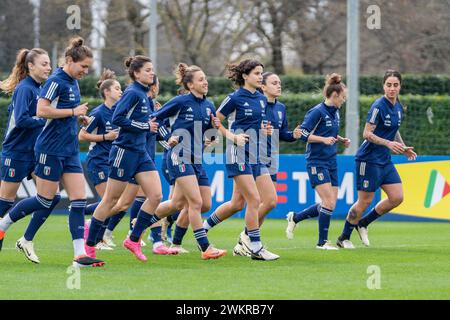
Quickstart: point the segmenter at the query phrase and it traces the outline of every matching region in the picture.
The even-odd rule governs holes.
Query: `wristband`
[[[103,141],[106,141],[105,136],[105,134],[101,135],[103,136]]]
[[[71,111],[72,109],[72,116],[74,116],[74,109],[72,107]]]

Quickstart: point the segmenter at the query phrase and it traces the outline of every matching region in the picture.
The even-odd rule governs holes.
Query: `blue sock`
[[[0,198],[0,216],[1,218],[4,217],[4,216],[13,205],[14,204],[14,200],[4,199],[5,198]]]
[[[346,240],[350,240],[351,235],[353,231],[356,226],[352,224],[346,220],[345,223],[344,228],[340,237],[339,238],[341,241]]]
[[[84,237],[84,212],[86,205],[86,199],[77,199],[79,200],[74,200],[70,202],[69,223],[69,228],[72,236],[72,240],[83,239]]]
[[[19,202],[13,207],[9,213],[9,215],[12,221],[15,222],[36,211],[47,209],[51,207],[53,199],[47,199],[41,196],[37,195],[34,197],[28,198],[23,200]]]
[[[139,212],[135,226],[132,231],[131,235],[130,236],[130,240],[134,242],[138,242],[143,232],[149,227],[160,220],[156,215],[153,215],[146,212],[141,209]]]
[[[103,223],[98,234],[97,233],[96,244],[102,241],[104,236],[104,234],[107,228],[111,218],[107,218]]]
[[[45,222],[48,217],[59,202],[61,198],[60,194],[56,194],[49,209],[45,209],[34,212],[30,221],[24,235],[25,240],[30,241],[32,241],[37,232],[40,228]]]
[[[215,212],[209,216],[206,221],[207,221],[207,224],[212,228],[221,222],[221,221],[217,216]]]
[[[331,216],[333,211],[323,207],[320,209],[319,220],[319,238],[318,245],[323,245],[328,239],[328,232],[330,224]]]
[[[294,213],[293,221],[296,223],[297,223],[306,219],[313,218],[319,216],[320,206],[320,204],[315,204],[298,213]]]
[[[86,241],[86,245],[93,247],[95,246],[97,242],[96,241],[98,237],[98,235],[104,223],[103,221],[98,220],[94,217],[92,217],[89,229],[89,233]]]
[[[248,230],[246,226],[244,229],[244,232],[247,236],[248,234]]]
[[[110,218],[107,228],[108,230],[113,231],[120,222],[125,215],[126,213],[126,211],[122,211],[118,213]]]
[[[177,225],[176,224],[173,239],[173,244],[176,245],[181,245],[182,243],[182,241],[188,229],[186,228],[181,227]]]
[[[142,205],[145,201],[145,197],[136,197],[136,198],[131,207],[130,212],[130,230],[134,229],[133,228],[131,223],[134,218],[137,218],[139,212]]]
[[[99,204],[101,202],[98,202],[90,204],[85,207],[85,215],[93,215],[93,214],[95,210]]]
[[[194,230],[194,235],[196,240],[202,251],[202,252],[206,251],[209,246],[209,243],[206,232],[204,228],[201,228],[197,230]]]
[[[179,211],[167,217],[167,220],[169,224],[169,226],[170,228],[172,224],[177,220],[180,213]]]
[[[361,227],[367,228],[368,225],[380,217],[382,217],[376,211],[374,207],[370,212],[359,221],[358,226],[363,226]]]
[[[161,235],[161,231],[162,227],[160,226],[152,228],[151,229],[151,235],[153,239],[153,243],[161,242],[162,240]]]

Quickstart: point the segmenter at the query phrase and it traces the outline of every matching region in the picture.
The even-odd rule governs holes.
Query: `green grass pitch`
[[[51,216],[35,239],[35,249],[42,263],[38,265],[33,264],[14,248],[15,241],[22,235],[28,219],[15,224],[7,233],[0,256],[2,299],[209,299],[229,300],[276,299],[450,299],[450,223],[415,223],[378,221],[370,226],[369,235],[372,246],[368,248],[363,247],[356,232],[352,238],[357,250],[321,251],[314,248],[317,238],[317,221],[303,221],[296,230],[294,240],[286,240],[284,233],[286,220],[267,220],[262,229],[262,239],[269,249],[281,256],[280,260],[271,262],[253,261],[247,258],[232,256],[232,249],[243,226],[243,220],[235,219],[224,222],[209,233],[209,240],[218,247],[228,249],[228,255],[223,259],[206,261],[201,260],[191,232],[187,233],[183,246],[192,253],[176,256],[157,256],[152,254],[148,245],[144,250],[150,260],[146,263],[140,262],[121,246],[112,251],[101,251],[97,255],[108,263],[102,268],[85,268],[80,271],[80,289],[68,289],[67,284],[73,275],[68,267],[72,258],[72,245],[65,216]],[[116,244],[120,244],[126,233],[127,216],[114,233]],[[334,241],[342,229],[343,221],[334,220],[330,228],[330,240]],[[379,279],[379,289],[368,289],[368,283],[376,284]],[[378,266],[380,273],[374,274],[369,266]]]

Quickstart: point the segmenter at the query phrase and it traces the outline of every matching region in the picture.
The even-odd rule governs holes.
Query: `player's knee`
[[[162,198],[163,198],[162,193],[156,193],[148,197],[148,199],[152,206],[156,206],[161,202]]]
[[[335,209],[336,205],[336,201],[330,200],[329,201],[325,201],[322,203],[322,207],[323,207],[332,211]]]
[[[184,200],[178,199],[179,200],[173,199],[172,201],[173,205],[177,211],[181,211],[185,207],[186,203]]]
[[[403,194],[396,194],[398,195],[391,196],[389,199],[389,200],[392,204],[393,205],[396,207],[400,205],[403,201],[404,199]]]
[[[244,209],[245,203],[244,199],[240,199],[242,200],[235,200],[231,202],[230,212],[236,212],[240,211]]]
[[[200,198],[194,198],[189,201],[189,208],[195,211],[201,211],[203,203],[202,199]]]
[[[201,212],[204,213],[208,212],[211,208],[212,204],[211,205],[211,201],[203,201],[202,206]]]
[[[266,210],[270,210],[274,209],[277,205],[277,199],[275,198],[267,198],[262,200],[262,205]]]
[[[247,201],[247,204],[250,208],[258,210],[259,206],[260,206],[261,202],[259,195],[251,195]]]

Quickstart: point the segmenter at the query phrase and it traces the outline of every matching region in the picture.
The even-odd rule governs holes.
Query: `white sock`
[[[153,245],[153,249],[155,249],[160,246],[163,245],[163,242],[159,241],[160,242],[155,242]]]
[[[74,253],[75,257],[77,257],[81,255],[86,255],[84,244],[85,244],[84,239],[77,239],[73,240]]]
[[[251,248],[253,253],[255,253],[259,251],[262,247],[262,243],[261,241],[257,241],[255,242],[251,242]]]
[[[108,229],[106,229],[104,234],[104,238],[105,237],[111,238],[112,236],[112,232],[114,232]]]
[[[11,219],[9,215],[10,214],[6,214],[0,221],[0,229],[5,232],[9,229],[10,226],[14,223]]]
[[[203,228],[206,230],[210,230],[212,227],[208,224],[207,220],[204,220],[203,224]]]

